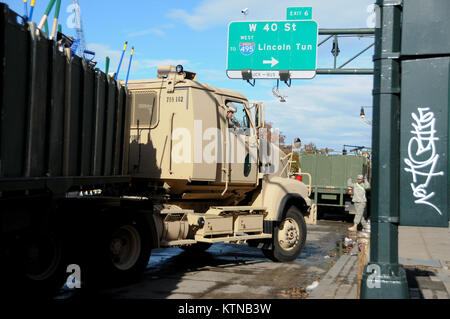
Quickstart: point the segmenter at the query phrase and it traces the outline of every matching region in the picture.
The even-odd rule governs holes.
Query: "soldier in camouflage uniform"
[[[364,179],[363,175],[359,175],[357,183],[353,183],[350,177],[348,181],[348,186],[353,188],[353,195],[352,200],[356,209],[356,213],[354,219],[354,225],[347,230],[356,231],[359,224],[361,223],[366,231],[370,230],[370,226],[369,222],[365,219],[364,215],[366,208],[367,201],[366,196],[366,190],[370,189],[370,184]]]

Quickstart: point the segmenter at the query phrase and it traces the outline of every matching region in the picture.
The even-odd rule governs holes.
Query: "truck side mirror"
[[[265,127],[264,126],[264,104],[262,103],[256,103],[255,106],[255,124],[257,129]]]

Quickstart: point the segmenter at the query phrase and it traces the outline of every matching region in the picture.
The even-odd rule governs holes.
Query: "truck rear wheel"
[[[289,262],[295,260],[300,254],[306,242],[306,232],[307,234],[306,225],[303,216],[298,208],[294,206],[288,207],[288,209],[284,218],[279,225],[274,228],[272,245],[272,249],[263,249],[264,256],[276,262]]]
[[[145,269],[149,260],[152,246],[149,226],[143,218],[128,216],[117,216],[113,220],[100,235],[96,245],[90,249],[92,259],[87,261],[88,267],[88,286],[95,287],[99,285],[110,285],[121,284],[128,281],[138,279]]]
[[[21,244],[16,247],[18,255],[13,257],[14,265],[10,265],[6,274],[5,283],[9,296],[13,297],[44,298],[50,298],[54,296],[63,285],[67,277],[65,260],[66,254],[64,250],[62,238],[49,231],[48,233],[30,234],[24,240]]]
[[[124,279],[138,277],[145,269],[149,261],[151,250],[151,240],[149,234],[150,231],[148,226],[144,220],[136,219],[128,220],[124,219],[113,227],[112,230],[108,247],[110,254],[109,256],[111,269],[113,273]]]
[[[143,244],[142,235],[136,226],[131,224],[124,224],[117,228],[112,234],[110,242],[110,249],[112,265],[117,269],[121,271],[126,271],[132,269],[137,263],[143,250]]]

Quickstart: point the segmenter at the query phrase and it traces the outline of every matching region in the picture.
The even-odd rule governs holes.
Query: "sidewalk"
[[[410,299],[450,299],[450,228],[407,227],[401,226],[399,229],[399,263],[403,265],[407,273]],[[357,282],[358,269],[358,248],[356,244],[350,254],[343,255],[320,282],[318,287],[309,294],[308,299],[357,299],[358,281]]]

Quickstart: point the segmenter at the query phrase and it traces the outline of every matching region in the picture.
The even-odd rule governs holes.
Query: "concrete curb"
[[[422,266],[429,267],[442,268],[442,265],[439,259],[423,259],[403,258],[399,258],[399,264],[403,265],[412,266]]]
[[[358,246],[356,245],[349,254],[344,254],[346,255],[341,256],[334,266],[329,270],[323,279],[319,282],[319,286],[310,293],[307,299],[322,299],[324,295],[327,290],[334,282],[336,278],[345,266],[351,259],[352,255],[358,252]]]

